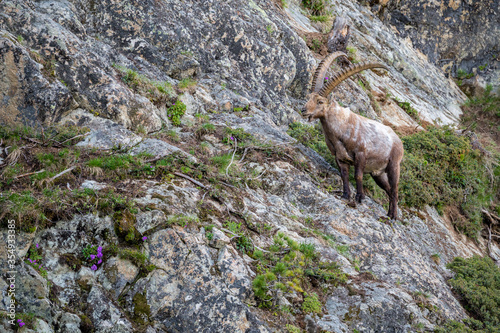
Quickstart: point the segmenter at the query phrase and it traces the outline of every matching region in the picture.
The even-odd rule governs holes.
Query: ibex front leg
[[[358,153],[355,157],[354,170],[355,168],[355,176],[357,192],[356,197],[356,202],[361,203],[362,201],[365,197],[363,190],[363,178],[364,170],[366,163],[366,159],[364,153]]]
[[[349,199],[351,194],[349,186],[349,171],[350,165],[346,163],[339,161],[336,157],[336,161],[339,168],[340,169],[341,177],[343,184],[343,193],[342,198],[347,199]]]

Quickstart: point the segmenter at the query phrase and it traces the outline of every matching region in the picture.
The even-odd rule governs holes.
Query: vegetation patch
[[[267,251],[255,250],[251,256],[257,260],[256,267],[258,274],[252,283],[255,294],[262,307],[276,307],[278,300],[278,294],[282,293],[286,294],[295,292],[302,293],[313,288],[313,284],[323,283],[327,283],[334,286],[347,281],[347,277],[341,270],[337,263],[333,262],[322,262],[319,254],[316,250],[313,244],[298,243],[282,233],[278,233],[274,238],[274,243]],[[313,294],[308,296],[313,298],[306,302],[305,309],[317,312],[317,306],[314,304],[318,297]]]
[[[302,0],[302,6],[307,9],[310,10],[312,14],[317,16],[326,14],[326,1],[324,0]]]
[[[173,125],[178,126],[180,126],[180,121],[181,117],[185,114],[186,108],[186,106],[182,101],[178,100],[172,104],[167,110],[167,114],[169,118]]]
[[[462,298],[462,303],[475,319],[467,319],[462,323],[454,321],[449,322],[443,327],[439,328],[436,332],[442,333],[447,332],[460,333],[464,332],[471,333],[491,333],[500,331],[500,270],[489,257],[483,257],[476,256],[466,259],[458,257],[448,264],[447,268],[455,272],[455,277],[449,280],[450,285],[455,289]]]
[[[461,120],[464,125],[474,131],[481,134],[482,136],[491,138],[495,142],[497,146],[500,146],[500,92],[496,94],[492,94],[492,86],[488,85],[481,96],[473,97],[466,102],[462,108],[463,112]]]
[[[176,96],[175,92],[171,84],[167,82],[150,80],[145,76],[140,74],[132,69],[117,65],[113,65],[114,68],[118,70],[119,75],[122,81],[130,87],[134,92],[146,97],[154,104],[157,106],[165,105],[170,99]]]

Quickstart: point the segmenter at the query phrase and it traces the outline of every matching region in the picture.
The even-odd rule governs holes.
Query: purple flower
[[[97,255],[98,258],[102,258],[103,256],[102,252],[99,252]]]
[[[97,266],[94,264],[91,268],[91,270],[96,271],[97,270]]]
[[[147,239],[147,237],[145,236],[141,238],[143,239],[141,240],[146,241]]]
[[[39,248],[39,244],[37,242],[36,247],[37,248]]]
[[[102,246],[99,246],[97,249],[98,254],[99,253],[102,252]]]
[[[102,259],[100,259],[97,264],[98,264],[98,265],[102,263]]]
[[[234,141],[234,137],[232,136],[229,138],[233,141]]]
[[[22,327],[26,324],[24,322],[20,322],[19,325],[21,327]]]
[[[17,322],[21,322],[23,320],[19,319],[18,318]]]
[[[90,256],[91,260],[93,260],[97,257],[95,255],[91,254]]]
[[[328,77],[323,78],[326,80],[328,80]]]

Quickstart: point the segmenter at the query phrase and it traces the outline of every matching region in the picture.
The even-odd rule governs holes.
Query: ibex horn
[[[348,67],[335,74],[319,91],[319,96],[327,97],[331,93],[333,89],[343,81],[353,75],[367,69],[378,68],[383,68],[389,70],[387,66],[383,64],[377,63],[358,63],[360,64],[355,64]]]
[[[316,70],[313,79],[312,87],[311,88],[311,92],[317,93],[323,86],[323,83],[326,72],[330,66],[333,61],[337,58],[341,56],[345,56],[347,60],[347,56],[345,53],[338,51],[340,52],[335,52],[331,53],[321,61]]]

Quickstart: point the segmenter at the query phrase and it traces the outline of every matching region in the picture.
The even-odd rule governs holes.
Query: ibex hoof
[[[343,199],[345,199],[349,200],[350,196],[350,194],[346,193],[342,193],[344,194],[340,197]]]
[[[356,202],[358,203],[362,203],[362,201],[365,197],[364,195],[358,194],[356,196]]]

